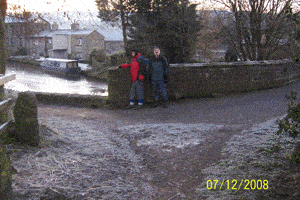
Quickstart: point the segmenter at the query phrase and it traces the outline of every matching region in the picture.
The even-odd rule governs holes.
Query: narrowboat
[[[41,63],[42,69],[48,71],[65,75],[80,75],[81,71],[81,69],[78,65],[78,61],[76,60],[61,59],[51,58],[47,58]]]

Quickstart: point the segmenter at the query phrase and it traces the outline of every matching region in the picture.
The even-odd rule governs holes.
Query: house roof
[[[43,31],[38,34],[37,34],[32,37],[52,37],[55,35],[88,35],[94,31],[96,31],[102,35],[103,36],[104,36],[105,41],[123,41],[122,34],[122,32],[118,29],[96,29],[98,30],[88,29],[73,30],[71,29],[60,29],[56,30],[47,30]]]
[[[64,29],[59,29],[57,30],[47,30],[43,31],[38,34],[37,34],[32,37],[53,37],[55,35],[88,35],[94,31],[95,30],[80,30]]]
[[[123,41],[123,37],[122,30],[119,28],[103,29],[105,28],[100,28],[96,29],[96,30],[105,37],[105,41]]]
[[[27,21],[24,19],[19,19],[15,17],[11,16],[7,16],[6,14],[5,19],[5,24],[10,23],[24,23]]]
[[[17,17],[13,15],[8,14],[8,15],[5,16],[5,23],[9,24],[14,23],[24,23],[28,22],[41,23],[41,22],[44,23],[48,23],[48,24],[50,23],[41,17],[37,15],[32,15],[30,18],[26,19],[19,17]]]
[[[84,27],[86,27],[86,29],[74,30],[68,29],[71,25],[72,21],[70,20],[64,21],[66,20],[62,20],[63,18],[61,14],[60,15],[56,13],[57,14],[48,15],[44,14],[42,19],[51,24],[55,22],[59,22],[60,27],[64,28],[63,29],[44,31],[39,34],[34,36],[35,37],[53,37],[53,35],[58,34],[63,34],[67,35],[78,34],[88,35],[89,34],[93,31],[95,30],[99,33],[104,36],[104,40],[107,41],[123,41],[123,34],[121,29],[117,27],[113,27],[109,26],[102,22],[96,17],[92,18],[88,15],[80,18],[80,25]],[[17,23],[22,22],[19,20],[15,20],[17,19],[12,16],[6,16],[5,19],[5,23]]]

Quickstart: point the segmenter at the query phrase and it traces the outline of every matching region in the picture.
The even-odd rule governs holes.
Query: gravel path
[[[296,83],[291,85],[277,89],[239,95],[235,95],[214,99],[186,100],[170,104],[168,109],[158,108],[154,109],[146,108],[139,110],[119,110],[93,109],[43,104],[39,105],[39,117],[43,138],[42,144],[43,148],[26,148],[15,146],[8,146],[11,152],[12,164],[18,173],[14,175],[13,188],[15,195],[13,199],[185,199],[221,199],[225,196],[229,199],[255,199],[264,190],[243,190],[235,191],[231,189],[213,190],[207,188],[207,180],[231,180],[236,179],[239,183],[243,179],[267,180],[272,188],[272,177],[281,171],[266,170],[270,163],[274,165],[275,161],[288,153],[292,147],[289,138],[282,136],[280,140],[275,136],[276,128],[275,120],[283,116],[287,108],[284,95],[295,89],[299,88],[300,84]],[[279,140],[283,149],[275,153],[267,154],[278,145]]]

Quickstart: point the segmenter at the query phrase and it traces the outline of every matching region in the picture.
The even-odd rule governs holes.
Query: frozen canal
[[[6,70],[6,74],[10,74],[15,73],[16,75],[16,80],[10,82],[5,84],[5,89],[11,89],[17,91],[31,91],[36,92],[59,93],[77,94],[88,95],[97,95],[106,96],[108,95],[107,90],[107,82],[101,82],[88,80],[84,77],[79,77],[81,78],[71,80],[63,76],[59,76],[51,74],[43,73],[45,72],[35,69],[26,69],[26,70],[9,66]]]

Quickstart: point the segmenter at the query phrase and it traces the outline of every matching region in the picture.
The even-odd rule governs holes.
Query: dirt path
[[[300,84],[298,82],[291,85],[276,89],[229,96],[212,99],[184,100],[177,102],[171,102],[169,108],[146,108],[139,110],[114,110],[81,108],[65,106],[40,104],[38,108],[40,123],[44,125],[56,133],[59,140],[54,140],[43,151],[48,152],[38,157],[35,152],[22,158],[13,154],[15,166],[21,163],[24,164],[15,178],[14,188],[20,191],[24,188],[31,190],[35,187],[31,185],[22,184],[22,180],[29,179],[36,180],[41,171],[47,177],[51,176],[48,181],[35,185],[36,189],[41,189],[35,195],[45,195],[45,188],[50,189],[73,199],[180,199],[199,199],[200,196],[196,189],[203,181],[204,176],[201,170],[218,161],[225,156],[222,151],[230,139],[255,125],[280,116],[286,112],[287,108],[284,96],[292,90],[298,91]],[[31,169],[23,163],[24,159],[34,160],[35,165],[29,163]],[[49,169],[40,166],[46,159],[54,165],[48,164]],[[57,164],[61,166],[56,175],[53,170]],[[58,162],[50,161],[52,156]],[[61,145],[56,145],[57,141],[61,141]]]

